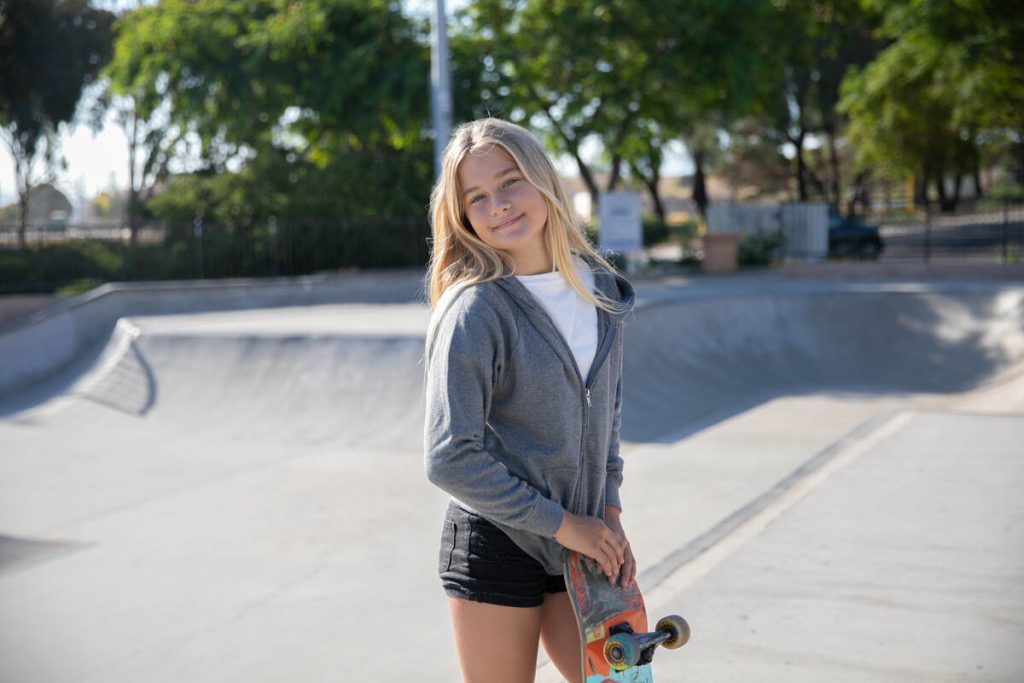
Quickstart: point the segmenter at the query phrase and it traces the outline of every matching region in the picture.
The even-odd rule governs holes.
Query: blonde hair
[[[440,176],[431,194],[430,215],[433,238],[430,262],[426,279],[426,290],[432,310],[446,290],[454,285],[463,286],[494,280],[502,276],[505,269],[514,272],[514,263],[509,255],[486,244],[473,232],[465,215],[458,175],[458,167],[467,155],[497,146],[509,154],[526,180],[540,192],[547,206],[548,215],[544,239],[555,266],[569,285],[587,301],[609,312],[618,311],[618,303],[603,295],[590,292],[579,278],[572,260],[573,253],[585,257],[615,273],[614,269],[587,241],[580,225],[573,219],[567,194],[553,164],[540,143],[528,130],[510,122],[493,118],[486,118],[463,124],[458,128],[444,151]]]

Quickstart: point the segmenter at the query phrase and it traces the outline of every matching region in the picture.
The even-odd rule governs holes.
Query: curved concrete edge
[[[0,396],[11,395],[61,370],[111,335],[118,320],[127,316],[154,315],[352,302],[383,303],[423,301],[422,271],[389,270],[288,278],[175,281],[152,283],[110,283],[18,319],[0,330]]]
[[[425,302],[422,271],[416,269],[355,272],[325,275],[263,279],[239,279],[107,284],[19,319],[0,329],[0,397],[11,396],[71,366],[79,357],[100,345],[111,335],[118,320],[124,317],[356,302],[371,303]],[[741,295],[795,293],[819,295],[859,292],[888,293],[917,293],[924,292],[963,293],[991,292],[1019,288],[1019,284],[996,281],[885,282],[789,281],[767,278],[745,277],[728,280],[706,280],[682,286],[639,278],[637,311],[696,298],[717,298]]]

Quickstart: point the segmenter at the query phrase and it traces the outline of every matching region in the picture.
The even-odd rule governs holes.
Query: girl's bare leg
[[[542,608],[541,641],[552,662],[569,683],[582,683],[582,653],[578,627],[567,592],[546,594]]]
[[[448,602],[454,633],[456,648],[464,683],[530,683],[534,681],[543,607],[529,608],[508,607],[452,598]]]

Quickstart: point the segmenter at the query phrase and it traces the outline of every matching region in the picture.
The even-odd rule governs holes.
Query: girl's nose
[[[492,215],[496,215],[507,211],[510,206],[510,201],[505,198],[496,198],[492,205]]]

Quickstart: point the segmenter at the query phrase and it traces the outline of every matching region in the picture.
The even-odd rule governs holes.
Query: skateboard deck
[[[635,683],[653,683],[651,659],[658,644],[673,648],[685,644],[689,637],[689,628],[680,617],[667,617],[659,621],[657,631],[648,634],[648,620],[643,598],[634,579],[625,588],[609,581],[595,561],[576,552],[566,550],[563,554],[563,570],[569,595],[579,628],[582,655],[583,679],[586,683],[624,682]],[[616,667],[609,663],[610,656]]]

